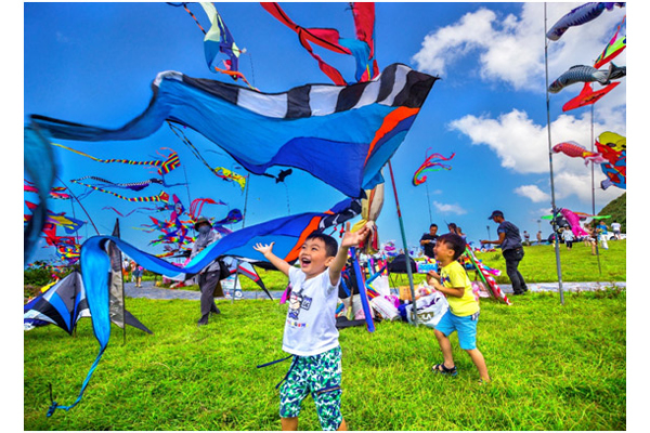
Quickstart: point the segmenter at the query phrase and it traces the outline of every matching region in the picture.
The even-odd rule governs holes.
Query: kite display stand
[[[475,256],[472,250],[468,247],[466,247],[466,253],[471,261],[475,268],[477,273],[485,286],[489,291],[494,298],[499,299],[506,303],[508,305],[512,304],[505,293],[502,291],[494,279],[489,273],[484,266]]]

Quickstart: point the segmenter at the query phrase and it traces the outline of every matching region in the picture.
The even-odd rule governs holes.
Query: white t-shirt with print
[[[289,281],[292,288],[285,326],[283,342],[283,351],[298,356],[313,356],[327,351],[339,346],[338,333],[335,315],[338,296],[338,284],[335,286],[331,285],[328,270],[310,279],[306,279],[306,274],[301,270],[290,266],[289,275]]]

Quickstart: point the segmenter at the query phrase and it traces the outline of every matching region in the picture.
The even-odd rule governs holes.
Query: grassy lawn
[[[455,379],[432,374],[428,368],[442,359],[432,330],[396,322],[381,322],[372,335],[363,328],[342,329],[340,339],[343,350],[343,412],[351,430],[626,430],[626,291],[610,290],[596,293],[567,293],[565,305],[560,307],[557,294],[533,293],[517,299],[513,307],[483,299],[478,341],[494,381],[481,387],[476,382],[478,376],[468,356],[459,349],[455,335],[451,338],[460,375]],[[71,404],[76,398],[86,374],[97,354],[98,347],[89,319],[81,320],[74,338],[52,325],[24,334],[24,430],[279,430],[277,382],[284,376],[290,361],[257,370],[256,365],[283,357],[281,342],[287,306],[263,300],[217,302],[223,313],[212,319],[208,327],[196,328],[197,301],[128,299],[127,308],[156,334],[148,335],[129,328],[125,344],[121,329],[114,327],[111,342],[80,404],[69,412],[58,411],[50,418],[45,417],[49,404],[49,383],[53,386],[54,398],[61,405]],[[300,430],[320,430],[312,399],[306,399],[300,418]],[[526,261],[536,253],[527,251]]]
[[[591,255],[591,248],[586,246],[582,243],[574,243],[573,248],[569,251],[564,244],[560,244],[560,257],[562,276],[562,280],[566,282],[577,282],[590,281],[613,282],[626,281],[626,240],[608,241],[609,249],[605,250],[599,248],[599,256]],[[528,282],[558,282],[555,249],[553,245],[536,246],[524,247],[525,255],[519,266],[519,270]],[[505,271],[505,261],[499,249],[499,252],[478,253],[477,257],[489,266],[503,271],[501,276],[496,278],[498,283],[510,283]],[[600,258],[600,270],[599,272],[598,258]]]

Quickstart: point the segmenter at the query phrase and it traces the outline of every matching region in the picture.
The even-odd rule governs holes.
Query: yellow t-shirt
[[[444,287],[452,288],[465,287],[463,297],[446,296],[451,312],[457,316],[469,316],[479,311],[479,304],[473,293],[471,282],[465,270],[457,261],[453,262],[442,268],[440,273],[441,277],[441,283]]]

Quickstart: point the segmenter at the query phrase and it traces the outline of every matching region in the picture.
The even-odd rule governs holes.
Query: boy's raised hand
[[[364,225],[361,229],[355,232],[350,232],[350,224],[348,221],[345,228],[345,233],[341,242],[341,247],[345,247],[347,248],[356,246],[363,241],[369,232],[368,227]]]
[[[289,275],[290,265],[286,262],[280,258],[275,255],[272,251],[274,243],[273,241],[270,245],[265,245],[258,243],[252,248],[264,255],[265,258],[279,270],[288,276]]]
[[[264,255],[268,253],[272,253],[272,250],[274,243],[273,241],[270,245],[264,245],[260,243],[258,243],[252,248]]]

